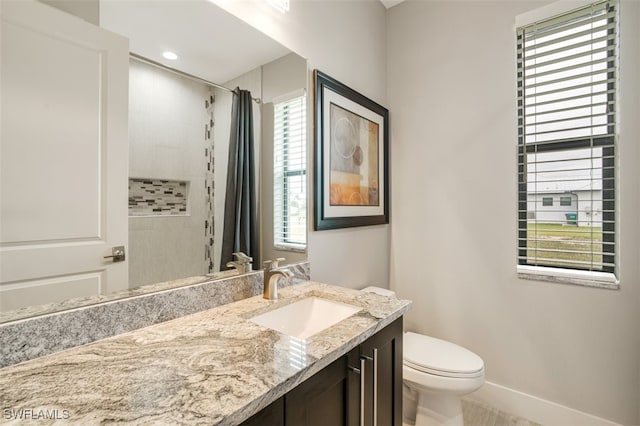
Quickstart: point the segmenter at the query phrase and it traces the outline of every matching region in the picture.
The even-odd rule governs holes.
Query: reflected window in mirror
[[[279,249],[292,250],[304,250],[306,246],[307,185],[306,160],[306,144],[307,140],[306,119],[306,94],[296,93],[274,104],[274,246]]]

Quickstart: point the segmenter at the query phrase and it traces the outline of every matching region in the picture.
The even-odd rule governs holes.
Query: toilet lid
[[[483,374],[484,368],[483,360],[479,356],[465,348],[449,342],[428,336],[409,332],[405,332],[403,338],[403,352],[404,364],[410,367],[423,372],[448,377],[477,377]]]

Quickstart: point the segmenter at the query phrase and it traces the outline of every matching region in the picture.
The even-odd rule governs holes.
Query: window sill
[[[616,290],[620,289],[619,281],[614,274],[601,272],[583,271],[535,266],[517,265],[517,272],[518,278],[532,280],[584,286]]]
[[[282,251],[294,252],[299,253],[306,253],[306,246],[304,245],[282,244],[274,244],[274,249]]]

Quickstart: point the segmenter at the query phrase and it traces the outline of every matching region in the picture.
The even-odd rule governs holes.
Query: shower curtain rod
[[[134,53],[130,52],[130,57],[135,60],[160,68],[186,78],[215,87],[216,88],[227,91],[234,94],[234,90],[228,88],[219,84],[214,83],[205,79],[199,77],[179,70],[155,61]],[[258,104],[261,102],[260,98],[252,98],[252,100]]]

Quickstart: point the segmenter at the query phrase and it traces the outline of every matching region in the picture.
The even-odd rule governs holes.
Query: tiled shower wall
[[[130,186],[129,249],[129,265],[130,286],[133,287],[208,273],[216,266],[211,256],[214,239],[212,222],[213,212],[213,131],[214,96],[209,87],[146,64],[130,60],[130,101],[129,118],[130,164],[129,176],[135,180]],[[181,206],[178,194],[185,195]]]

